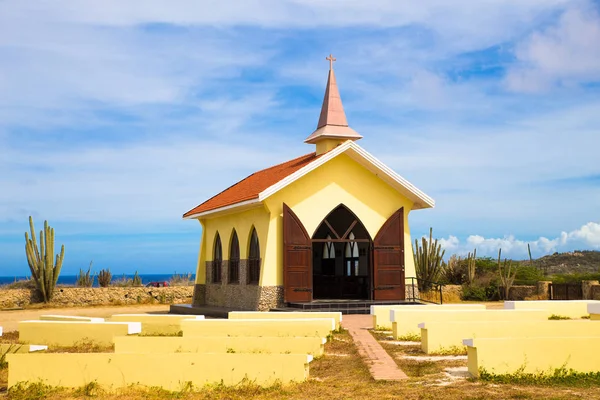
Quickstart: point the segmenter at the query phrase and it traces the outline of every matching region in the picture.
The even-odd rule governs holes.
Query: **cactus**
[[[110,284],[112,279],[112,275],[109,269],[103,269],[98,273],[97,277],[98,281],[100,287],[108,287]]]
[[[35,230],[32,217],[30,215],[29,220],[31,239],[26,231],[25,234],[26,244],[25,246],[27,259],[31,274],[36,284],[37,289],[45,303],[49,302],[52,298],[54,291],[61,269],[64,257],[64,245],[62,245],[60,255],[57,254],[53,264],[54,250],[54,229],[49,226],[47,221],[44,222],[44,230],[40,230],[39,245],[39,249],[35,235]]]
[[[441,249],[441,246],[436,238],[435,242],[432,237],[432,228],[430,228],[430,233],[429,240],[422,238],[422,245],[419,245],[418,240],[415,239],[414,259],[419,290],[426,291],[431,288],[431,284],[436,282],[442,270],[442,262],[445,251]]]
[[[142,281],[140,276],[139,276],[137,271],[135,271],[135,273],[133,277],[132,284],[134,286],[142,286]]]
[[[475,248],[473,253],[468,253],[467,260],[467,273],[468,283],[471,284],[473,283],[476,273],[476,250]]]
[[[94,279],[91,275],[92,262],[91,260],[88,270],[84,273],[84,269],[80,269],[80,271],[76,278],[76,286],[79,287],[92,287]]]
[[[498,260],[498,270],[501,282],[504,289],[504,300],[508,300],[509,296],[510,289],[514,282],[516,275],[516,267],[513,271],[512,261],[510,261],[505,258],[503,263],[501,265],[501,249],[499,249]]]

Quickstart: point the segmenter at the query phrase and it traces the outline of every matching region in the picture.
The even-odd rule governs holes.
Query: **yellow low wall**
[[[86,322],[105,322],[104,318],[80,316],[55,315],[54,315],[41,315],[38,320],[47,321],[65,321]]]
[[[588,315],[588,304],[599,304],[600,301],[594,300],[568,300],[564,301],[558,300],[542,300],[540,301],[505,301],[504,306],[505,309],[513,310],[526,309],[537,309],[546,311],[548,316],[555,315],[564,316],[572,318],[580,318]]]
[[[518,338],[551,336],[556,337],[571,337],[600,336],[600,324],[585,320],[547,320],[543,321],[460,321],[428,322],[419,325],[421,329],[421,349],[426,353],[438,352],[456,347],[463,347],[463,339],[480,338],[490,338],[513,337]]]
[[[325,319],[298,319],[276,320],[229,320],[210,319],[208,320],[182,320],[183,337],[194,336],[224,336],[277,337],[318,337],[323,338],[328,336],[335,328],[335,321],[330,318]]]
[[[37,320],[33,321],[22,321],[18,323],[19,341],[23,343],[31,343],[48,345],[67,346],[72,346],[79,342],[88,341],[101,345],[112,345],[114,336],[122,336],[132,334],[137,334],[141,332],[141,323],[137,322],[103,322],[99,323],[91,322],[59,321],[44,321]]]
[[[340,329],[341,326],[342,316],[341,312],[304,312],[300,311],[296,312],[265,312],[243,311],[228,312],[228,319],[275,319],[279,320],[284,319],[301,319],[306,318],[310,319],[319,318],[334,318],[336,325],[336,329]]]
[[[390,311],[394,309],[420,310],[429,309],[456,310],[485,310],[486,306],[482,304],[449,304],[445,305],[370,305],[370,313],[373,317],[373,327],[379,330],[391,330],[392,326],[391,315]]]
[[[115,314],[108,320],[112,322],[138,322],[142,324],[142,335],[174,335],[182,331],[181,325],[181,321],[187,319],[200,320],[204,320],[204,316],[200,315],[189,315],[167,314]]]
[[[237,337],[149,337],[121,336],[114,338],[115,346],[115,353],[137,353],[141,354],[150,353],[252,353],[277,354],[309,354],[317,357],[323,355],[325,339],[318,337]]]
[[[47,350],[48,346],[42,345],[15,344],[0,343],[0,356],[4,354],[19,353],[27,353],[39,351]]]
[[[520,321],[535,320],[540,321],[547,320],[547,313],[542,310],[431,310],[427,309],[421,310],[398,310],[391,310],[393,338],[397,338],[405,336],[411,336],[420,335],[420,331],[419,324],[438,321],[503,321]]]
[[[201,387],[206,384],[216,384],[235,385],[246,379],[260,385],[271,385],[278,381],[284,384],[295,381],[304,381],[308,376],[308,363],[312,360],[312,356],[300,354],[226,354],[177,353],[167,354],[59,353],[50,354],[8,354],[9,371],[8,386],[12,387],[19,382],[36,382],[41,381],[51,386],[80,387],[91,382],[97,382],[101,387],[109,389],[138,385],[158,387],[168,390],[175,391],[184,389],[189,382],[195,386]]]
[[[475,377],[479,376],[480,368],[485,369],[487,373],[500,374],[509,374],[521,369],[525,373],[552,373],[555,369],[564,367],[579,372],[600,372],[600,357],[592,356],[600,353],[600,337],[595,337],[545,337],[523,338],[490,338],[470,339],[463,341],[467,348],[469,373]]]

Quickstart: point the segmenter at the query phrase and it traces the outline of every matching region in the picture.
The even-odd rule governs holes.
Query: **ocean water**
[[[158,281],[158,282],[169,281],[173,276],[173,274],[139,274],[143,284]],[[63,285],[75,286],[77,275],[59,275],[58,284]],[[9,284],[19,280],[27,279],[29,277],[23,276],[0,276],[0,285]],[[120,280],[124,278],[133,279],[133,274],[124,274],[118,275],[112,275],[112,281]],[[97,278],[94,277],[94,287],[99,287]],[[195,279],[195,274],[192,274],[191,279]],[[179,274],[185,276],[188,274]]]

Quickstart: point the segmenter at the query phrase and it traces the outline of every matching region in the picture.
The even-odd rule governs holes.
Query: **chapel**
[[[434,200],[362,148],[357,142],[363,137],[348,125],[333,69],[334,58],[330,55],[327,59],[330,65],[324,98],[316,130],[306,138],[305,143],[313,147],[312,152],[256,172],[185,213],[182,218],[199,220],[202,229],[193,302],[193,306],[216,306],[246,310],[268,310],[292,304],[334,300],[403,301],[406,297],[406,283],[415,273],[408,217],[410,211],[434,207]]]

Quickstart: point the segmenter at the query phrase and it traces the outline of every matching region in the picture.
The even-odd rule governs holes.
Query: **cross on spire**
[[[335,60],[337,59],[333,57],[331,53],[326,59],[327,60],[330,62],[330,70],[333,70],[333,62],[337,61]]]

